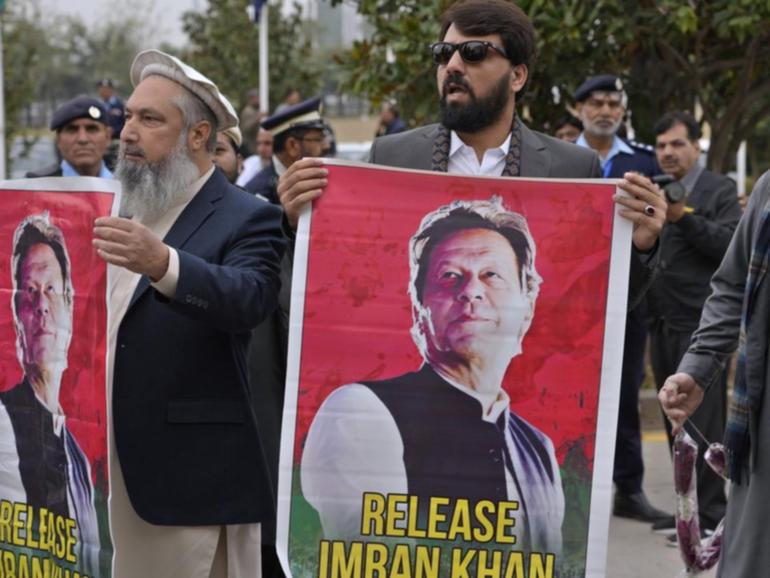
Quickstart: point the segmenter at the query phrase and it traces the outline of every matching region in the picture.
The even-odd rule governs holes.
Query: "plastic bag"
[[[679,578],[694,576],[713,567],[719,559],[721,550],[724,520],[720,521],[713,534],[703,539],[700,536],[696,482],[696,460],[698,453],[698,446],[685,431],[681,430],[674,439],[674,476],[676,496],[676,530],[680,553],[686,569]],[[723,445],[712,443],[706,453],[705,460],[718,475],[725,477],[726,460]]]

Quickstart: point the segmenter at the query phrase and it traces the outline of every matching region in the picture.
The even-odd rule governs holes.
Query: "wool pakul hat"
[[[242,134],[239,128],[236,125],[235,127],[231,127],[222,131],[221,132],[227,136],[234,144],[237,150],[242,144]]]
[[[324,130],[325,126],[322,119],[322,97],[315,97],[292,106],[283,109],[279,112],[261,122],[262,128],[270,131],[274,137],[288,130],[298,128]]]
[[[238,125],[238,117],[230,102],[220,93],[216,85],[209,79],[196,70],[175,57],[154,49],[150,49],[142,52],[137,55],[131,67],[130,75],[131,81],[134,87],[147,77],[153,75],[163,76],[183,86],[197,96],[209,107],[216,117],[217,123],[216,129],[221,131]]]
[[[107,112],[103,104],[100,100],[84,95],[80,95],[71,100],[64,103],[55,111],[50,125],[50,129],[56,131],[71,121],[82,118],[90,119],[108,125],[107,116]]]
[[[572,96],[576,102],[581,102],[587,99],[593,91],[612,92],[624,92],[624,86],[622,81],[618,76],[608,74],[591,77],[581,84]]]

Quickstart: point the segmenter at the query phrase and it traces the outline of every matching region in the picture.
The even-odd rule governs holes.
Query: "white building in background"
[[[362,40],[370,31],[365,19],[358,14],[356,5],[351,2],[344,2],[332,7],[330,0],[300,0],[292,1],[284,0],[282,9],[288,14],[293,11],[295,3],[301,6],[303,17],[315,23],[320,27],[320,33],[317,39],[319,48],[326,49],[348,48],[357,40]]]

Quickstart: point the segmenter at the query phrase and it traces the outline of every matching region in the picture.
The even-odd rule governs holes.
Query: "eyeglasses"
[[[304,136],[299,139],[299,140],[313,143],[322,143],[324,139],[322,138],[324,137],[308,137]]]
[[[509,58],[503,48],[491,42],[478,40],[472,40],[459,43],[442,42],[438,42],[431,45],[430,49],[434,62],[438,65],[446,65],[451,59],[455,51],[459,51],[460,56],[464,62],[472,64],[478,63],[482,61],[486,58],[490,48],[504,57]]]

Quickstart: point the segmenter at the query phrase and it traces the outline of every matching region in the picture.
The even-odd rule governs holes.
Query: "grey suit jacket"
[[[521,129],[521,176],[532,178],[602,178],[598,157],[593,150],[577,146],[531,130],[522,124]],[[370,163],[413,169],[431,170],[432,162],[433,144],[438,134],[438,124],[434,124],[404,132],[379,138],[374,141],[370,154]]]
[[[522,122],[521,127],[521,155],[520,176],[527,178],[602,178],[598,156],[593,150],[577,146],[529,129]],[[430,170],[432,165],[433,144],[438,134],[438,124],[433,124],[404,132],[375,139],[370,152],[370,162],[383,165],[411,169]],[[631,270],[629,284],[628,311],[633,310],[638,305],[654,278],[653,273],[657,264],[659,251],[655,250],[652,254],[643,256],[633,249],[631,259]]]

